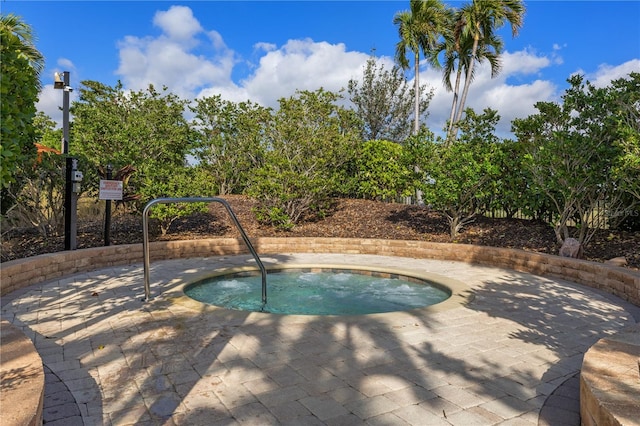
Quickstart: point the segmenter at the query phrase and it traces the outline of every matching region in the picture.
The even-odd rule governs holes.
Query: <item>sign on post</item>
[[[100,180],[99,197],[100,200],[122,200],[123,196],[123,182],[118,180]]]

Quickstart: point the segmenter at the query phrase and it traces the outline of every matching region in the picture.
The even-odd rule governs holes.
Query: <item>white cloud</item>
[[[635,59],[617,66],[613,66],[606,64],[601,64],[595,72],[585,74],[585,78],[597,87],[606,87],[614,80],[627,77],[632,72],[638,72],[640,69],[640,59]]]
[[[57,62],[58,67],[59,67],[64,71],[73,71],[76,69],[75,68],[72,61],[66,58],[59,58]]]
[[[506,51],[502,55],[502,68],[500,74],[509,76],[521,74],[522,75],[528,75],[535,74],[548,67],[551,63],[550,59],[545,57],[534,55],[536,54],[528,50],[513,52]]]
[[[167,11],[158,11],[154,17],[153,23],[162,29],[163,33],[167,35],[171,39],[192,42],[195,35],[203,30],[199,22],[193,15],[192,11],[189,7],[181,6],[173,6]]]
[[[315,42],[309,39],[303,40],[290,40],[280,48],[271,44],[261,44],[266,53],[260,57],[254,72],[242,80],[239,84],[218,85],[206,88],[199,93],[198,97],[209,96],[219,94],[225,99],[237,102],[249,99],[264,106],[277,107],[279,99],[289,97],[295,94],[296,90],[308,90],[313,91],[321,87],[327,90],[336,92],[346,87],[349,80],[362,76],[362,67],[370,55],[358,52],[346,52],[344,44],[333,45],[325,42]]]
[[[560,51],[566,47],[568,46],[566,44],[562,45],[560,45],[556,43],[557,44],[553,44],[553,51],[551,54],[551,60],[554,64],[558,65],[562,65],[564,62],[564,58],[561,56]]]
[[[61,109],[62,103],[62,91],[54,89],[53,84],[47,84],[42,86],[42,90],[39,94],[39,100],[36,105],[37,110],[43,112],[57,123],[62,123],[62,113]]]
[[[253,74],[241,82],[249,97],[253,100],[267,106],[276,106],[279,98],[292,96],[296,90],[309,90],[313,91],[321,87],[330,91],[338,91],[347,87],[349,79],[361,75],[361,68],[370,55],[358,52],[347,52],[344,44],[330,44],[326,42],[315,42],[309,39],[304,40],[290,40],[282,47],[268,52],[260,58],[258,67]]]
[[[482,98],[491,108],[499,111],[501,116],[498,132],[502,135],[506,135],[510,130],[511,122],[516,118],[524,118],[537,112],[534,105],[539,101],[549,101],[554,99],[556,92],[556,87],[548,81],[540,80],[536,80],[530,83],[513,86],[502,84],[493,88],[485,93]]]
[[[197,94],[196,98],[202,98],[215,96],[220,95],[223,99],[234,102],[243,102],[249,100],[256,102],[255,100],[250,97],[245,89],[241,87],[234,84],[222,86],[213,86],[206,88],[202,90]]]
[[[39,94],[39,99],[36,105],[36,110],[41,111],[55,121],[58,127],[62,127],[62,115],[63,95],[63,91],[58,89],[54,89],[53,84],[45,84]],[[78,95],[77,91],[72,91],[69,96],[70,104],[78,100]],[[72,87],[78,87],[72,80],[71,82]],[[69,120],[73,121],[73,116],[71,115]]]
[[[276,45],[272,43],[263,42],[259,42],[254,45],[254,49],[257,51],[262,51],[267,52],[272,51],[277,49]]]
[[[165,12],[158,12],[153,21],[163,32],[160,36],[143,38],[127,36],[119,43],[120,55],[120,63],[116,74],[121,75],[126,87],[133,90],[145,89],[150,84],[160,87],[167,86],[171,92],[186,98],[193,98],[200,91],[207,87],[216,86],[232,86],[231,73],[236,60],[234,52],[226,47],[221,35],[215,31],[205,31],[193,16],[190,8],[174,6]],[[198,53],[199,49],[210,52],[209,56]]]

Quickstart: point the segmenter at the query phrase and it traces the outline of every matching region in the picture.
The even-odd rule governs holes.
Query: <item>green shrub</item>
[[[364,143],[360,150],[360,154],[356,160],[357,174],[356,178],[358,195],[365,198],[378,200],[393,199],[402,196],[410,196],[414,190],[412,183],[414,177],[413,166],[410,164],[406,150],[399,144],[383,140],[372,140]]]

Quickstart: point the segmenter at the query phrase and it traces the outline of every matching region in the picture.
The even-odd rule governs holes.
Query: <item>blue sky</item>
[[[33,28],[38,40],[36,46],[45,55],[46,65],[38,108],[59,121],[61,96],[51,85],[54,71],[71,71],[71,85],[77,87],[82,80],[96,80],[113,86],[120,79],[127,89],[139,90],[151,84],[167,85],[172,92],[187,98],[217,94],[234,101],[249,99],[267,106],[277,106],[277,99],[290,96],[298,89],[314,90],[321,86],[329,90],[343,89],[351,78],[361,79],[363,65],[373,50],[382,63],[390,68],[398,36],[392,21],[395,14],[408,8],[410,1],[192,1],[51,1],[1,0],[1,13],[15,13]],[[498,130],[507,135],[512,118],[527,116],[535,112],[534,102],[559,100],[567,86],[566,80],[572,73],[582,73],[593,83],[602,86],[633,71],[640,71],[640,1],[525,1],[527,12],[519,35],[513,39],[508,28],[501,30],[505,45],[502,73],[492,80],[486,67],[479,68],[467,104],[479,111],[487,107],[497,109],[503,118]],[[441,129],[448,115],[452,95],[442,88],[440,72],[423,63],[419,80],[434,90],[427,125],[435,131]],[[464,3],[451,1],[445,3],[458,7]]]

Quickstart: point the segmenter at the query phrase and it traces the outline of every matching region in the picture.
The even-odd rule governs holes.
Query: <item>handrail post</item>
[[[164,204],[185,202],[183,203],[204,202],[217,202],[223,205],[236,227],[240,233],[242,238],[259,267],[262,277],[262,301],[263,309],[267,302],[266,275],[266,269],[259,257],[252,244],[238,220],[231,207],[226,200],[216,197],[189,197],[185,198],[159,198],[152,200],[145,205],[143,212],[143,250],[145,302],[150,301],[150,262],[149,243],[148,220],[149,211],[153,205],[161,203]]]
[[[144,284],[145,296],[144,301],[148,302],[150,298],[150,262],[149,243],[148,220],[148,214],[152,206],[156,204],[156,200],[151,200],[145,207],[143,211],[143,256],[144,278]]]

